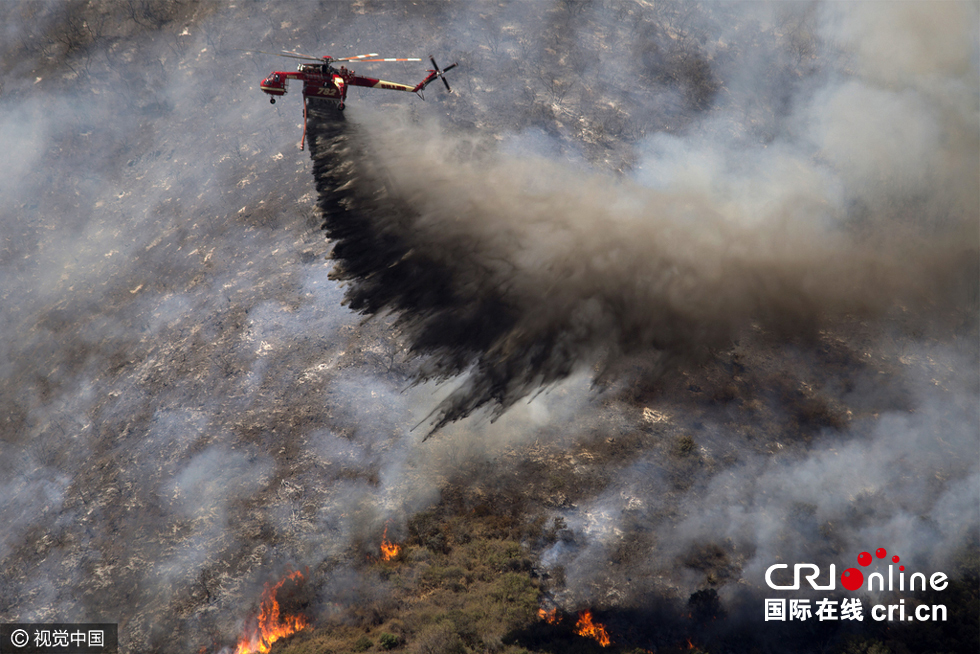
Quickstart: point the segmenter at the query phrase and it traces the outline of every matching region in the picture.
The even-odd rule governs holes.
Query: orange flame
[[[593,623],[592,616],[590,611],[584,611],[580,613],[574,632],[578,635],[592,638],[598,642],[601,646],[606,647],[611,644],[611,640],[604,626],[599,623]]]
[[[280,608],[276,598],[278,591],[287,580],[299,581],[303,579],[303,575],[298,570],[289,574],[270,588],[267,583],[263,592],[259,615],[256,620],[257,626],[247,631],[239,640],[234,654],[264,654],[269,652],[273,643],[280,639],[291,635],[307,626],[308,621],[303,615],[280,615]]]
[[[399,545],[389,542],[386,537],[387,531],[387,527],[386,525],[382,538],[380,547],[381,553],[381,557],[383,561],[389,561],[397,557],[400,552],[401,548]]]
[[[559,617],[557,608],[554,608],[549,611],[544,609],[545,608],[540,608],[538,612],[540,619],[544,620],[553,625],[558,623],[562,620],[560,615]]]
[[[688,648],[689,649],[694,649],[695,647],[690,638],[687,638]]]

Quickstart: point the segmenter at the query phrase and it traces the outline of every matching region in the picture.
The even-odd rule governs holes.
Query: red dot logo
[[[847,589],[851,591],[856,591],[862,586],[864,579],[862,572],[856,568],[848,568],[841,574],[841,584]]]
[[[858,568],[848,568],[841,574],[841,583],[847,589],[853,591],[858,590],[862,585],[864,581],[864,575]],[[857,557],[857,563],[863,567],[868,567],[873,563],[874,559],[871,553],[862,550]],[[885,559],[888,555],[886,548],[880,547],[875,550],[875,556],[879,559]],[[899,563],[900,559],[899,555],[893,555],[890,560],[894,563]],[[898,570],[904,571],[905,567],[903,564]]]

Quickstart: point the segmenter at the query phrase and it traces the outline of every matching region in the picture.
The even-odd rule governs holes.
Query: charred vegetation
[[[671,2],[442,3],[236,4],[125,0],[93,3],[21,2],[0,7],[0,130],[9,154],[0,166],[1,225],[0,491],[0,617],[7,621],[116,620],[127,651],[222,652],[253,630],[269,589],[281,584],[280,611],[307,624],[272,645],[275,652],[854,652],[976,651],[977,559],[977,142],[975,77],[976,9],[968,4],[758,6]],[[949,589],[903,597],[950,608],[944,624],[809,623],[802,629],[763,621],[764,571],[773,561],[851,564],[858,552],[882,545],[918,569],[948,572]],[[340,55],[369,50],[458,61],[451,95],[431,88],[424,102],[356,88],[344,113],[310,103],[310,156],[296,151],[303,107],[294,95],[271,107],[256,86],[270,66],[237,47]],[[396,68],[391,79],[417,80],[418,69]]]

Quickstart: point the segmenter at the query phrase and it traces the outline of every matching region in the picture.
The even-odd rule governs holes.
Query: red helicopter
[[[259,83],[261,90],[270,96],[270,103],[275,104],[277,97],[285,95],[289,79],[303,81],[304,115],[304,134],[299,148],[303,150],[308,97],[332,102],[341,112],[344,108],[349,86],[356,86],[413,92],[424,100],[423,90],[434,80],[441,78],[448,92],[453,92],[443,74],[459,65],[455,62],[441,71],[433,58],[429,57],[433,67],[422,81],[414,86],[357,75],[342,64],[338,68],[333,65],[349,62],[371,63],[378,62],[402,62],[421,61],[421,58],[378,58],[377,53],[338,58],[328,57],[315,57],[294,52],[271,53],[256,51],[265,54],[269,54],[315,63],[300,63],[296,71],[274,71]]]

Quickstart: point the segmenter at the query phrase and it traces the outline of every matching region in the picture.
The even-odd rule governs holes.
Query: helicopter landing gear
[[[271,98],[270,99],[270,104],[274,104],[276,103],[276,99],[273,97]]]

